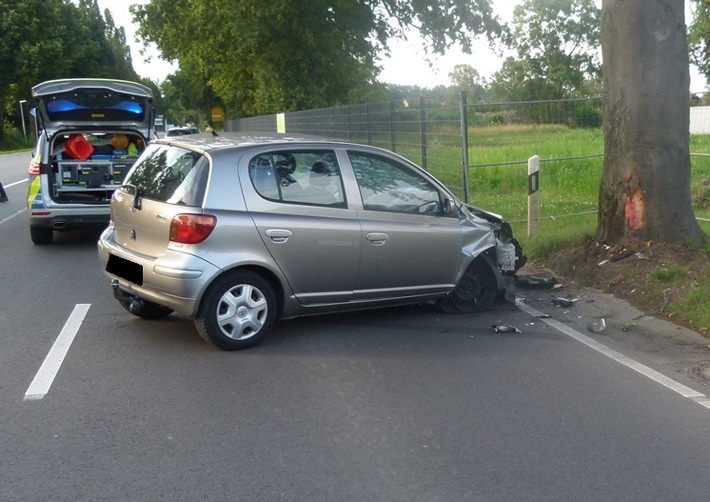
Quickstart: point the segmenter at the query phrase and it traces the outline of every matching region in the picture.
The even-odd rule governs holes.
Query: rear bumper
[[[41,228],[47,228],[58,231],[72,230],[82,228],[98,228],[107,227],[110,221],[108,211],[104,214],[63,214],[60,212],[54,212],[44,211],[40,213],[51,213],[49,214],[36,214],[30,213],[29,221],[30,227]]]
[[[147,257],[130,252],[115,243],[113,228],[106,228],[97,242],[100,265],[105,276],[110,280],[117,280],[119,289],[141,298],[170,308],[180,315],[192,318],[196,317],[199,306],[198,299],[211,281],[220,271],[217,267],[202,259],[190,254],[168,250],[162,255],[156,258]],[[141,267],[143,285],[138,285],[106,270],[110,254],[119,257]]]

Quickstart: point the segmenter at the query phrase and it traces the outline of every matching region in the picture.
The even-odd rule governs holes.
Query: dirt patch
[[[692,322],[677,315],[670,315],[668,305],[675,299],[684,297],[691,288],[701,282],[710,280],[710,256],[702,251],[679,245],[653,242],[631,242],[622,246],[612,247],[599,244],[589,239],[556,252],[542,259],[531,260],[521,273],[545,273],[551,275],[562,284],[595,289],[625,300],[641,311],[697,331],[706,336],[710,336],[707,326],[693,326]]]

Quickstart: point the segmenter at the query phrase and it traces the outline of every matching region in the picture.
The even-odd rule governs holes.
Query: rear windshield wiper
[[[130,184],[123,185],[132,189],[133,193],[133,197],[132,208],[136,210],[142,210],[141,203],[141,199],[145,192],[140,187]]]

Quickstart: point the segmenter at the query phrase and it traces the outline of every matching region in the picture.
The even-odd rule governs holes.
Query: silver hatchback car
[[[193,319],[201,337],[223,350],[236,350],[256,345],[272,328],[277,320],[313,314],[413,303],[434,302],[445,312],[475,312],[489,309],[500,295],[513,299],[513,277],[526,260],[508,224],[499,216],[465,205],[432,176],[403,157],[379,148],[324,139],[256,135],[208,137],[188,136],[155,140],[147,147],[111,199],[111,222],[98,241],[99,260],[119,303],[129,312],[141,318],[158,319],[174,313]]]

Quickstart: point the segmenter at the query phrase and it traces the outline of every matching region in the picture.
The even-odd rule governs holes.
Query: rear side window
[[[277,202],[299,204],[339,207],[345,207],[346,203],[343,188],[341,175],[334,151],[310,151],[278,151],[263,153],[251,159],[249,166],[250,177],[255,189],[263,198]]]
[[[209,171],[209,161],[203,156],[194,152],[178,148],[161,145],[149,145],[145,152],[125,179],[125,184],[134,186],[142,190],[142,196],[146,198],[180,205],[193,206],[201,206],[205,194]]]

